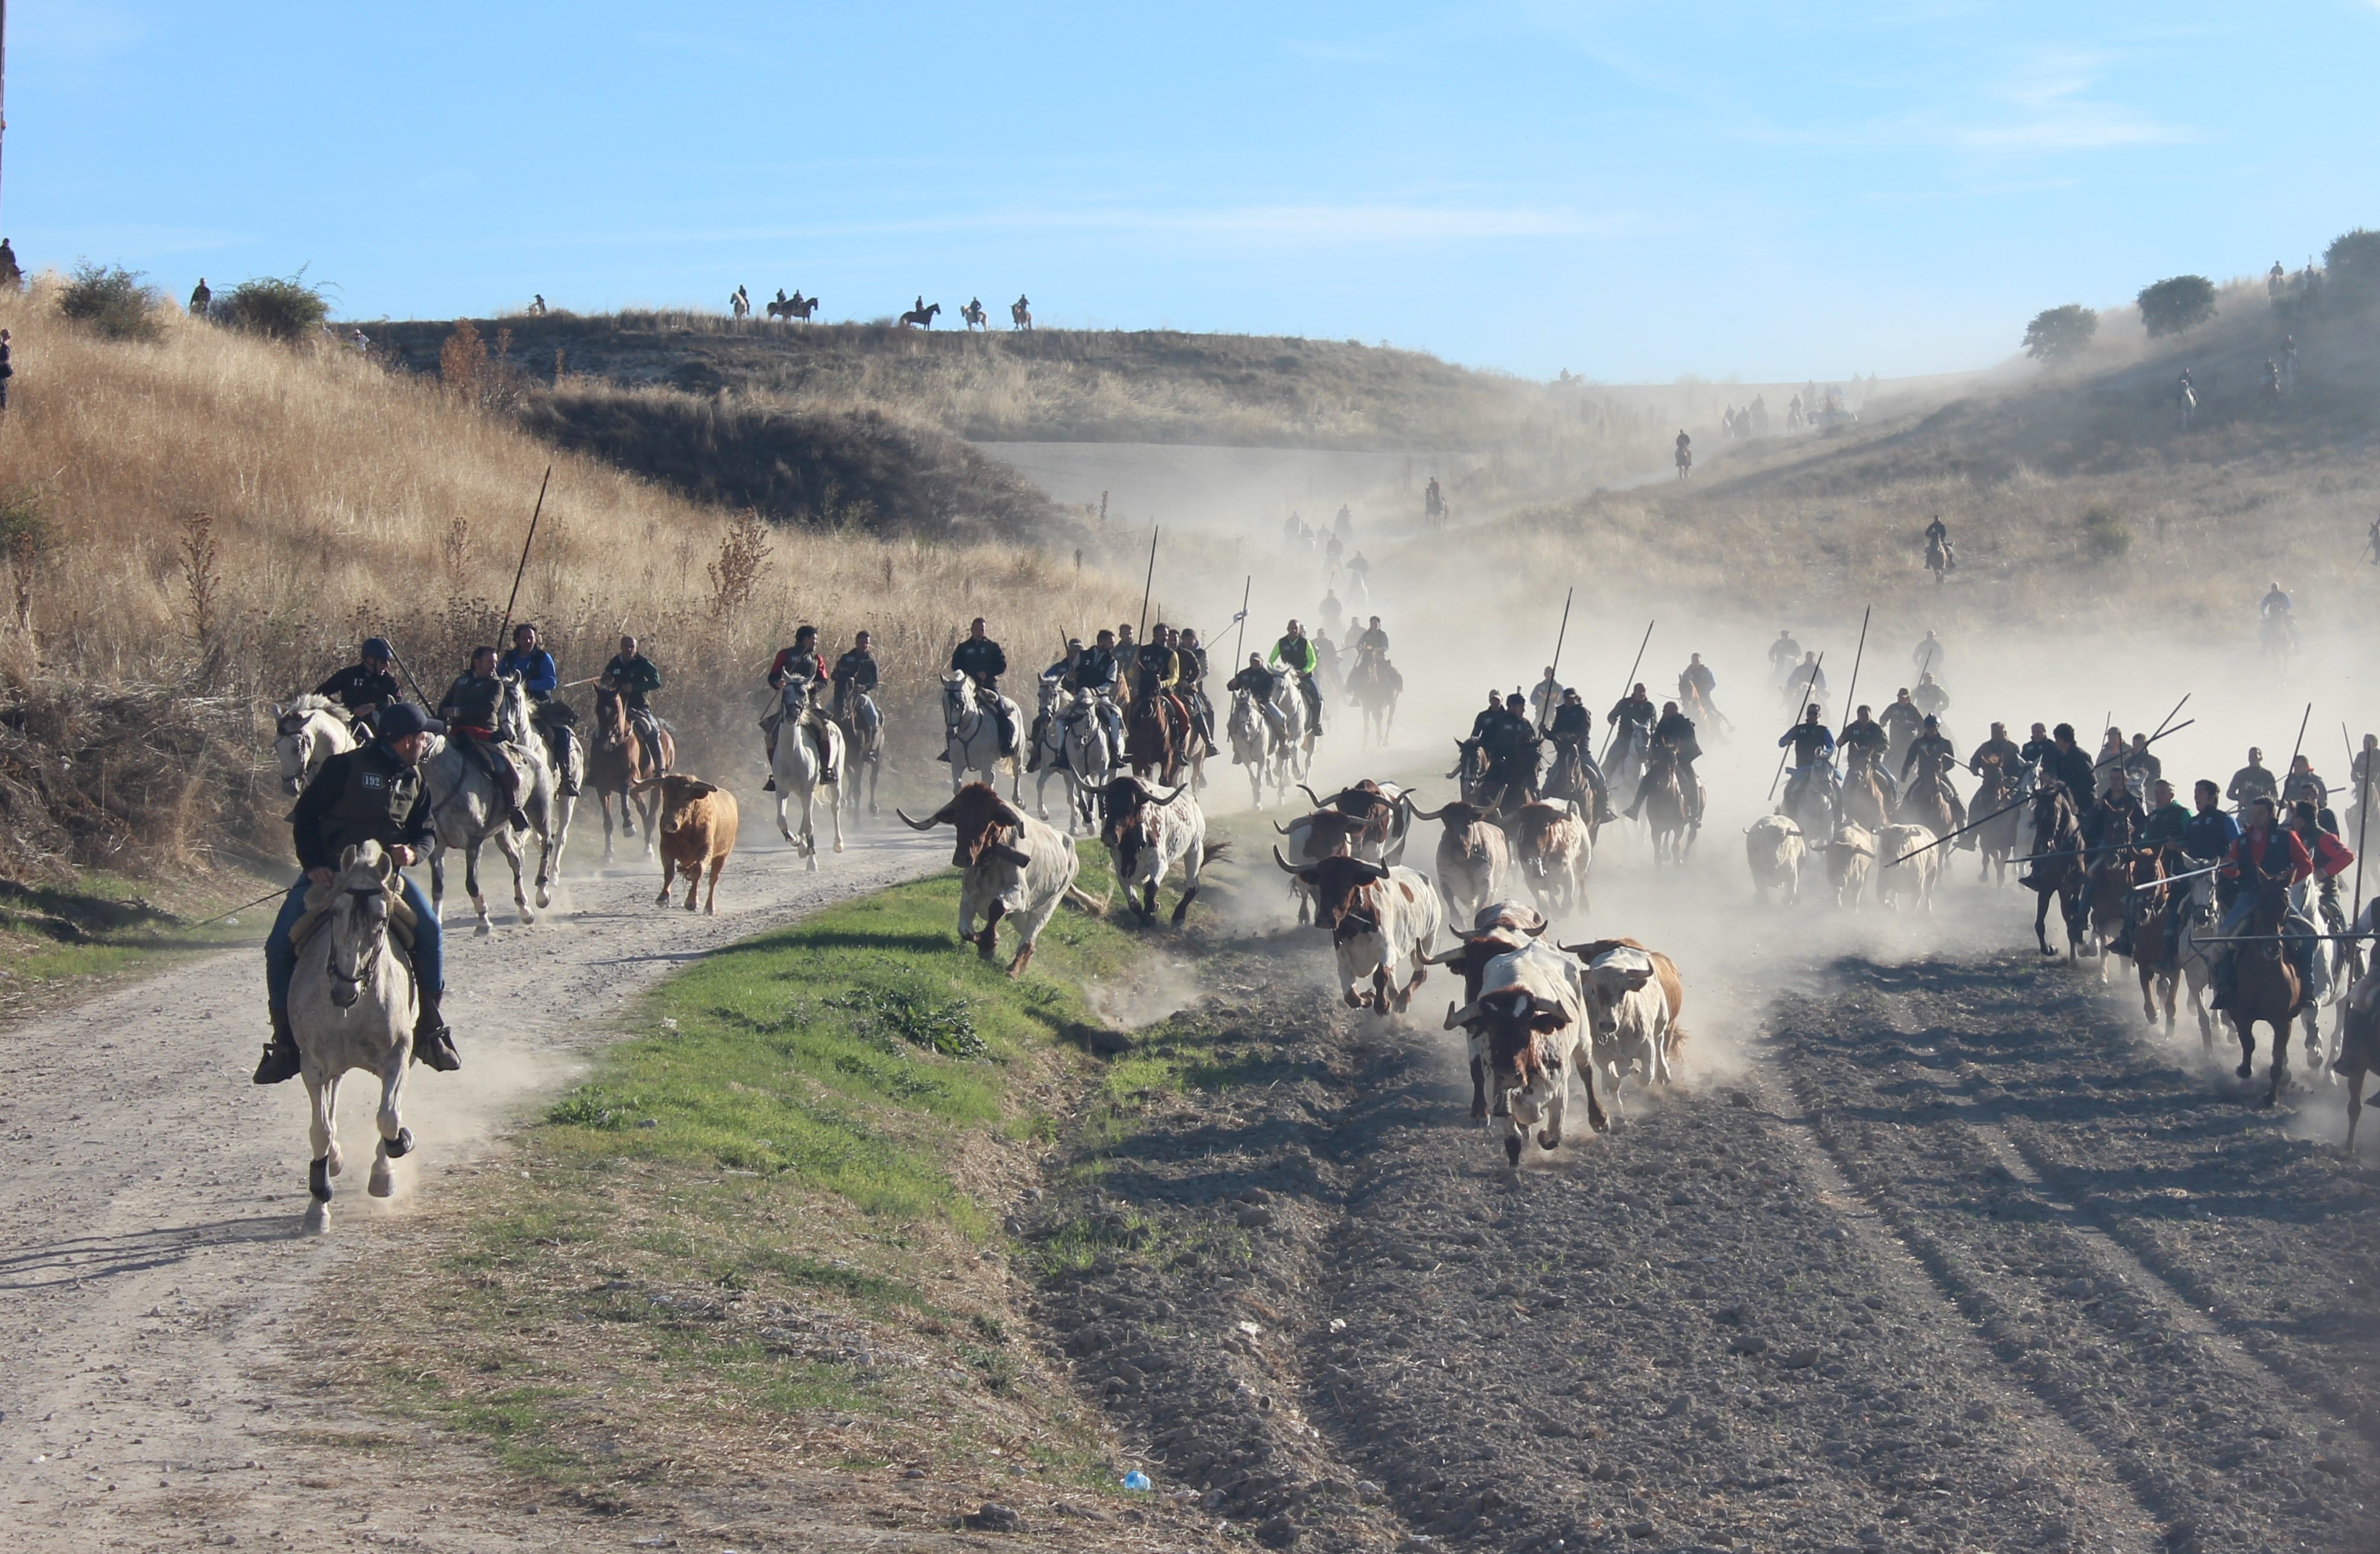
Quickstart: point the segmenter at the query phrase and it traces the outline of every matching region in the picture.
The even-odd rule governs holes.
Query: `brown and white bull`
[[[1875,868],[1876,848],[1875,833],[1852,822],[1840,823],[1829,842],[1825,844],[1830,882],[1837,906],[1857,910],[1860,896],[1868,885]]]
[[[1371,1007],[1381,1015],[1408,1009],[1413,990],[1426,979],[1428,956],[1443,923],[1437,896],[1427,879],[1416,871],[1351,857],[1327,857],[1300,870],[1274,849],[1275,859],[1283,871],[1297,874],[1313,891],[1318,925],[1331,932],[1343,999],[1350,1008]]]
[[[1222,844],[1207,844],[1204,814],[1188,782],[1163,795],[1153,791],[1135,776],[1116,778],[1099,792],[1103,840],[1127,904],[1145,925],[1156,922],[1158,887],[1178,863],[1184,870],[1183,891],[1170,921],[1179,927],[1199,890],[1203,866],[1224,848]]]
[[[996,927],[1007,917],[1019,945],[1008,970],[1012,977],[1019,976],[1032,959],[1038,935],[1062,897],[1074,892],[1087,905],[1095,905],[1075,890],[1080,864],[1073,839],[1014,807],[986,783],[966,783],[941,810],[921,822],[896,808],[899,818],[915,830],[927,831],[947,823],[956,831],[953,865],[964,870],[957,933],[961,942],[974,944],[987,963],[994,958]],[[984,921],[979,932],[973,927],[978,917]]]
[[[1897,824],[1881,827],[1876,833],[1874,868],[1875,895],[1879,904],[1897,908],[1900,896],[1909,895],[1916,911],[1930,913],[1943,854],[1935,846],[1936,833],[1925,825]]]
[[[1444,828],[1436,853],[1436,880],[1451,923],[1502,898],[1509,886],[1512,864],[1511,844],[1503,830],[1489,820],[1490,810],[1458,799],[1434,810],[1411,809],[1415,820],[1439,820]]]
[[[1488,967],[1499,958],[1526,947],[1548,929],[1544,917],[1522,903],[1503,902],[1482,907],[1475,914],[1472,931],[1450,951],[1429,957],[1426,965],[1449,967],[1463,980],[1463,1002],[1469,1003],[1479,997]],[[1475,1032],[1467,1058],[1474,1087],[1472,1115],[1477,1121],[1490,1115],[1487,1083],[1488,1057]],[[1504,1114],[1501,1094],[1496,1099],[1495,1115]]]
[[[1677,1019],[1682,1006],[1682,985],[1673,961],[1624,938],[1562,947],[1585,964],[1582,984],[1592,1030],[1594,1067],[1610,1085],[1611,1114],[1621,1113],[1621,1084],[1633,1068],[1646,1086],[1672,1084],[1684,1033]]]
[[[1411,820],[1411,795],[1398,784],[1363,779],[1325,798],[1302,783],[1298,784],[1319,810],[1334,811],[1362,823],[1354,853],[1394,867],[1402,863]]]
[[[1507,1117],[1504,1143],[1508,1164],[1518,1167],[1531,1123],[1544,1122],[1536,1142],[1548,1151],[1560,1145],[1572,1073],[1585,1081],[1590,1125],[1599,1133],[1609,1126],[1595,1088],[1589,1016],[1579,965],[1568,955],[1536,941],[1488,962],[1478,992],[1463,1006],[1449,1006],[1445,1028],[1464,1028],[1499,1100],[1498,1112]]]
[[[1524,805],[1507,824],[1514,863],[1539,905],[1551,914],[1586,910],[1586,878],[1593,853],[1593,834],[1573,807],[1538,801]]]
[[[1789,817],[1778,814],[1760,818],[1745,830],[1747,861],[1755,882],[1756,902],[1765,906],[1771,888],[1779,889],[1788,904],[1798,903],[1799,877],[1806,853],[1805,840],[1798,824]]]

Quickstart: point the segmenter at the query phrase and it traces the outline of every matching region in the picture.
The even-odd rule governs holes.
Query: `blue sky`
[[[29,265],[122,261],[176,292],[308,266],[350,316],[444,316],[522,304],[716,306],[735,284],[819,293],[831,318],[886,316],[921,291],[947,307],[1030,294],[1043,323],[1227,330],[1389,341],[1536,377],[1566,369],[1608,381],[1903,374],[1983,365],[2009,354],[2040,306],[2119,301],[2161,275],[2252,273],[2380,216],[2372,103],[2380,6],[1849,4],[1122,6],[443,4],[389,6],[20,2],[13,10],[1,223]]]

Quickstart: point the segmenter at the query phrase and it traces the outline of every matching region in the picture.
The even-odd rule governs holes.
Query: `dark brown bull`
[[[1324,799],[1303,783],[1298,784],[1320,811],[1334,811],[1363,823],[1354,849],[1360,853],[1367,847],[1383,862],[1393,866],[1401,863],[1409,825],[1409,800],[1402,793],[1391,794],[1372,779],[1364,779]]]
[[[953,867],[972,869],[988,849],[1021,868],[1030,860],[1012,844],[1023,828],[1023,817],[988,783],[978,782],[964,786],[948,804],[925,821],[913,819],[896,807],[897,816],[913,829],[926,832],[945,823],[956,830]]]

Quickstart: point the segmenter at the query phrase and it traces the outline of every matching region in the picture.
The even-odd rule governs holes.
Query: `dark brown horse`
[[[2159,1024],[2158,1001],[2162,996],[2164,1029],[2169,1037],[2174,1027],[2178,997],[2183,977],[2180,953],[2168,953],[2167,930],[2170,914],[2184,909],[2188,897],[2167,883],[2166,848],[2139,848],[2126,855],[2131,890],[2133,963],[2143,996],[2145,1017],[2153,1028]]]
[[[657,766],[630,725],[627,708],[620,696],[607,686],[597,687],[595,728],[586,761],[586,785],[596,795],[603,822],[605,844],[602,862],[610,863],[613,855],[613,799],[618,797],[621,832],[633,839],[638,833],[636,815],[641,809],[645,825],[647,856],[654,855],[655,827],[661,800],[657,785],[640,795],[634,790],[674,766],[674,742],[668,731],[655,724],[661,759]]]
[[[2342,1005],[2341,1049],[2334,1068],[2347,1081],[2349,1119],[2346,1147],[2350,1156],[2354,1153],[2356,1129],[2362,1105],[2362,1095],[2366,1074],[2380,1067],[2380,997],[2364,989],[2362,998],[2352,996]]]
[[[1187,717],[1175,698],[1163,692],[1134,698],[1126,722],[1126,756],[1134,776],[1145,779],[1154,774],[1164,785],[1178,785],[1189,733]]]
[[[2068,939],[2070,959],[2076,958],[2085,935],[2082,900],[2085,876],[2079,817],[2072,798],[2061,783],[2048,780],[2034,795],[2032,812],[2031,873],[2020,881],[2036,892],[2035,935],[2043,956],[2054,955],[2046,941],[2046,923],[2051,899],[2058,899]]]
[[[2265,1107],[2273,1106],[2287,1083],[2290,1025],[2304,1008],[2306,989],[2280,936],[2289,902],[2286,881],[2276,880],[2259,887],[2241,935],[2245,941],[2233,944],[2234,989],[2228,1012],[2238,1034],[2243,1056],[2235,1074],[2243,1081],[2252,1078],[2255,1041],[2253,1028],[2259,1022],[2268,1025],[2275,1035]]]
[[[1888,787],[1876,764],[1878,758],[1871,751],[1854,748],[1849,756],[1838,807],[1843,819],[1872,832],[1880,829],[1890,820]]]

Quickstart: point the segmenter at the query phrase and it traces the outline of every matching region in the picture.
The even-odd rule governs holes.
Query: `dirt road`
[[[524,930],[504,912],[488,940],[449,924],[450,1008],[468,1066],[453,1076],[415,1069],[407,1092],[407,1122],[420,1142],[392,1207],[366,1198],[360,1164],[341,1179],[330,1235],[303,1236],[306,1096],[298,1083],[261,1091],[247,1082],[262,1036],[261,966],[246,953],[197,962],[63,1014],[0,1032],[0,1497],[12,1550],[78,1550],[286,1537],[285,1547],[341,1546],[377,1524],[436,1548],[543,1548],[579,1535],[540,1520],[474,1455],[425,1441],[408,1444],[386,1487],[357,1484],[355,1451],[331,1449],[345,1416],[293,1396],[274,1376],[317,1276],[337,1259],[369,1257],[380,1235],[402,1231],[409,1195],[434,1198],[454,1172],[473,1171],[493,1127],[529,1093],[563,1083],[632,993],[689,957],[811,909],[943,866],[948,844],[902,832],[865,832],[814,874],[802,871],[753,805],[714,919],[652,906],[659,869],[629,853],[600,878],[575,874],[546,923]],[[351,1094],[343,1132],[352,1161],[370,1162],[370,1102]]]
[[[1690,942],[1684,1091],[1631,1103],[1611,1136],[1573,1140],[1508,1178],[1498,1144],[1471,1123],[1457,1046],[1430,1018],[1388,1025],[1332,1005],[1319,936],[1257,937],[1218,946],[1208,1001],[1181,1026],[1203,1081],[1162,1097],[1084,1193],[1051,1202],[1037,1231],[1102,1226],[1111,1249],[1091,1274],[1050,1286],[1041,1308],[1087,1394],[1103,1397],[1161,1484],[1187,1487],[1269,1546],[1381,1549],[1421,1536],[1471,1548],[2369,1549],[2379,1489],[2380,1175],[2337,1155],[2338,1090],[2314,1089],[2294,1112],[2259,1113],[2227,1071],[2237,1050],[2148,1037],[2126,1005],[2070,967],[2001,949],[2022,931],[2015,895],[1961,887],[1931,921],[1767,912],[1637,873],[1618,847],[1597,864],[1601,929]],[[1695,872],[1724,881],[1723,854]]]

